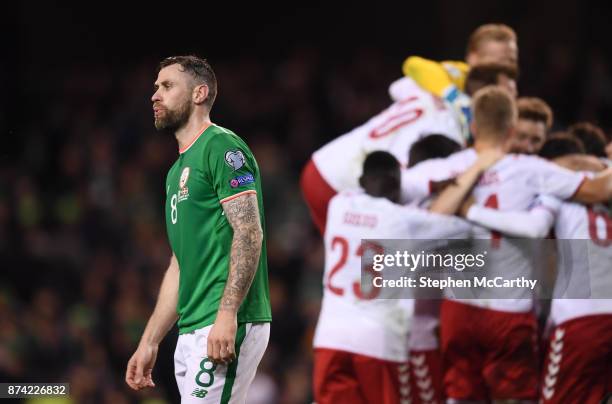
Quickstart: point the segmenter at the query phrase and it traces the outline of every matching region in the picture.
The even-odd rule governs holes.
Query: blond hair
[[[504,42],[517,41],[517,37],[515,31],[510,27],[504,24],[485,24],[477,28],[469,37],[467,48],[467,53],[477,52],[479,47],[486,41],[493,41]]]
[[[508,91],[499,86],[486,86],[475,93],[472,101],[473,119],[473,123],[478,136],[491,135],[501,138],[506,136],[509,130],[515,126],[517,117],[517,110],[515,102],[513,98]]]

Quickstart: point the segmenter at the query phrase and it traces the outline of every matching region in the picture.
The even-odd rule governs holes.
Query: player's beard
[[[184,102],[182,103],[174,110],[166,109],[164,114],[156,118],[154,122],[156,129],[174,133],[179,129],[186,125],[193,110],[193,106],[190,99],[186,98]]]

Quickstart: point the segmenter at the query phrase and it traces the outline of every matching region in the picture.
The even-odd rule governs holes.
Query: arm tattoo
[[[248,291],[257,269],[261,252],[263,237],[263,231],[261,225],[256,194],[250,193],[238,197],[222,204],[226,217],[234,231],[230,254],[229,273],[221,301],[219,306],[219,310],[237,311]]]

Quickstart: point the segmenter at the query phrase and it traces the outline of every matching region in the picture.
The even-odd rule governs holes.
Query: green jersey
[[[254,157],[244,141],[231,131],[212,124],[207,128],[183,151],[168,173],[166,181],[166,203],[165,207],[167,232],[172,249],[179,263],[180,272],[178,306],[179,319],[178,324],[180,333],[186,333],[213,324],[229,273],[229,262],[233,231],[224,214],[222,203],[245,193],[256,193],[264,236],[259,264],[250,289],[238,312],[238,323],[272,321],[268,286],[264,211],[259,168]]]

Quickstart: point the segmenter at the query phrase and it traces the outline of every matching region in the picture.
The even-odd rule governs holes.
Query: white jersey
[[[519,154],[508,154],[485,173],[475,189],[486,185],[497,187],[498,199],[501,194],[503,200],[502,205],[515,205],[522,200],[521,206],[527,206],[535,200],[534,192],[541,191],[541,195],[551,195],[561,199],[568,199],[573,195],[582,181],[584,176],[558,166],[539,157]],[[446,157],[427,160],[409,169],[402,169],[402,191],[401,200],[403,204],[414,202],[430,195],[432,182],[444,180],[455,177],[465,171],[477,161],[477,154],[473,148],[468,148]],[[505,208],[498,208],[502,210],[509,210]],[[486,194],[490,190],[484,190]]]
[[[403,167],[408,164],[408,154],[412,144],[424,136],[434,133],[443,134],[462,145],[464,144],[459,123],[452,110],[440,100],[416,85],[405,85],[406,81],[413,81],[407,78],[400,80],[402,91],[397,93],[398,99],[388,108],[362,125],[324,145],[312,155],[313,161],[324,180],[338,192],[358,188],[358,179],[361,175],[363,162],[368,154],[374,151],[386,151],[394,155]]]
[[[411,238],[432,239],[464,238],[469,235],[470,225],[461,219],[434,214],[412,207],[397,205],[384,198],[374,198],[361,191],[345,191],[331,198],[328,210],[327,225],[324,238],[325,248],[324,296],[314,339],[314,347],[340,350],[385,360],[400,362],[408,360],[408,341],[413,305],[413,299],[376,299],[389,291],[379,289],[361,290],[361,256],[376,251],[377,246],[371,246],[372,251],[363,251],[361,239],[407,239]]]
[[[571,198],[583,180],[584,176],[560,167],[534,156],[509,154],[484,173],[472,193],[478,205],[505,211],[527,210],[539,194],[552,195],[560,199]],[[404,172],[402,176],[403,198],[408,199],[418,199],[429,194],[429,180],[439,180],[453,177],[462,172],[475,163],[477,155],[474,149],[466,149],[443,159],[434,159],[426,161]],[[500,234],[475,225],[474,232],[474,239],[492,239],[487,261],[488,277],[501,276],[505,278],[528,277],[533,273],[532,265],[523,258],[525,244],[511,239],[501,238]],[[490,299],[477,299],[461,300],[465,303],[498,310],[517,312],[529,311],[532,307],[532,299],[518,299],[518,296],[504,295],[504,299],[495,299],[500,291],[496,290]]]
[[[592,297],[588,299],[554,299],[551,307],[550,320],[556,325],[572,319],[589,315],[602,314],[612,314],[612,299],[608,299],[612,293],[612,214],[609,207],[600,204],[589,206],[573,203],[563,203],[557,202],[556,206],[548,200],[548,207],[556,210],[555,235],[558,241],[559,251],[563,249],[571,254],[559,253],[558,280],[555,286],[556,295],[574,296],[578,293],[583,292]]]

